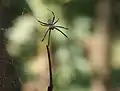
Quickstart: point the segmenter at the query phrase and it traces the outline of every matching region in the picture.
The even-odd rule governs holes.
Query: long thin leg
[[[60,29],[56,28],[54,28],[63,34],[66,38],[68,38],[66,34],[63,33]]]
[[[49,32],[48,41],[48,47],[50,43],[50,42],[51,30],[50,28]]]
[[[45,38],[49,30],[49,28],[48,28],[44,35],[43,39],[40,41],[44,41]]]
[[[46,23],[45,23],[39,20],[35,17],[35,18],[42,26],[46,26],[48,24]]]
[[[56,26],[54,27],[62,28],[67,30],[69,29],[62,26]]]
[[[56,24],[59,20],[58,18],[53,24]]]
[[[43,26],[47,26],[47,23],[45,23],[39,20],[36,20]]]
[[[53,15],[52,22],[53,23],[55,19],[55,15],[54,12],[49,9],[47,9],[51,12],[52,12]]]

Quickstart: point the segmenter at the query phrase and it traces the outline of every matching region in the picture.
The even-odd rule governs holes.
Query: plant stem
[[[49,45],[46,45],[48,57],[49,65],[49,72],[50,82],[48,87],[48,91],[52,91],[53,89],[52,76],[52,66],[50,56]]]

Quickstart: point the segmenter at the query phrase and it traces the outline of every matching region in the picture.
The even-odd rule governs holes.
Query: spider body
[[[51,19],[48,19],[48,21],[47,26],[48,26],[50,30],[54,30],[55,27],[54,24],[53,24]]]
[[[49,27],[50,30],[54,30],[55,26],[51,24]]]
[[[53,11],[49,10],[52,14],[53,15],[52,19],[48,19],[48,22],[46,23],[39,20],[36,20],[43,26],[49,27],[48,28],[45,33],[43,39],[42,40],[43,42],[45,38],[48,32],[49,32],[48,41],[48,46],[50,41],[51,30],[55,30],[54,29],[58,31],[63,34],[66,38],[68,38],[67,35],[62,32],[59,28],[62,28],[67,30],[69,29],[62,26],[58,26],[54,25],[60,20],[58,18],[55,22],[55,15]]]
[[[48,24],[53,24],[51,19],[48,19]]]

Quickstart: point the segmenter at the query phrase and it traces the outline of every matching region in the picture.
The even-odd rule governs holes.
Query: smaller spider
[[[55,29],[60,32],[67,38],[68,38],[66,34],[65,34],[59,29],[57,28],[62,28],[67,30],[69,29],[62,26],[58,26],[54,25],[60,20],[58,18],[55,22],[55,17],[56,19],[54,12],[50,10],[48,9],[51,13],[52,12],[53,18],[52,19],[48,19],[48,21],[49,22],[45,23],[37,19],[38,22],[43,26],[49,27],[48,28],[45,33],[43,39],[40,41],[44,41],[45,38],[48,32],[49,32],[48,41],[48,46],[50,41],[51,30],[54,30]]]

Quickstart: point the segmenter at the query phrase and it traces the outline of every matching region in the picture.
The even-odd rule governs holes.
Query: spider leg
[[[58,19],[53,23],[55,24],[60,20]]]
[[[62,33],[67,39],[69,37],[65,34],[59,29],[55,27],[55,29]]]
[[[40,41],[44,41],[45,38],[49,30],[49,28],[48,28],[45,33],[43,39]]]
[[[62,26],[56,26],[54,27],[62,28],[67,30],[69,29]]]
[[[43,26],[47,26],[48,24],[43,22],[39,20],[36,20]]]
[[[53,14],[52,23],[53,23],[55,19],[55,15],[54,12],[49,9],[48,10]]]
[[[51,29],[49,31],[48,42],[48,47],[50,43],[50,41]]]
[[[43,26],[47,26],[47,23],[45,23],[39,20],[35,17],[36,20]]]

